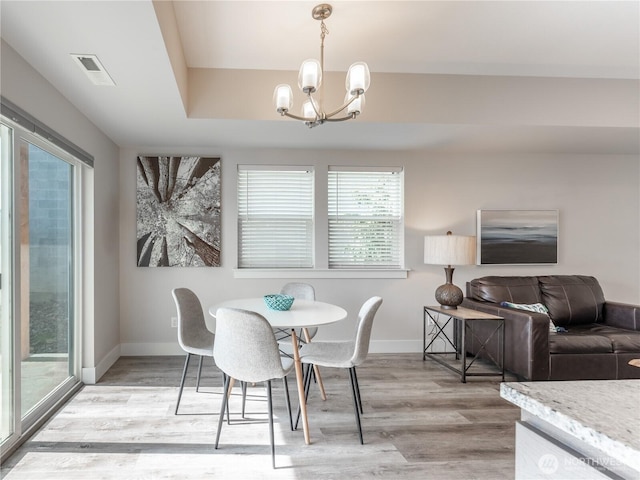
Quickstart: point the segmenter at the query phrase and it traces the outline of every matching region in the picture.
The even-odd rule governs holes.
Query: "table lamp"
[[[453,273],[454,269],[451,265],[464,265],[475,264],[476,258],[476,238],[473,236],[452,235],[452,231],[448,231],[446,235],[433,235],[425,236],[424,243],[424,264],[445,265],[446,283],[438,287],[435,293],[435,297],[439,304],[445,309],[457,309],[457,306],[461,304],[463,299],[463,293],[461,289],[452,283]]]

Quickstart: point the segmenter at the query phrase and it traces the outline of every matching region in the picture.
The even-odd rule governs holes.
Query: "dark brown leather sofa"
[[[631,359],[640,358],[640,306],[605,301],[603,292],[595,277],[573,275],[554,275],[550,276],[489,276],[475,279],[467,283],[467,294],[462,306],[505,317],[505,368],[525,380],[568,380],[640,378],[640,369],[627,364]],[[543,303],[549,311],[549,315],[500,306],[502,302],[521,304]],[[550,332],[550,318],[557,327],[564,327],[566,333]],[[492,341],[487,347],[492,355],[497,358],[497,341]],[[466,347],[474,355],[478,349],[478,343],[470,342]]]

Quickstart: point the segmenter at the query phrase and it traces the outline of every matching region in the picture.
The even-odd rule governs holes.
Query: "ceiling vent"
[[[100,62],[96,55],[84,54],[71,54],[72,57],[81,69],[87,76],[93,84],[101,86],[115,86],[114,82],[103,66]]]

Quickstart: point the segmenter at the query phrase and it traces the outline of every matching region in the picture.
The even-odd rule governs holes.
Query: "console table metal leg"
[[[502,378],[503,383],[505,379],[505,322],[506,321],[502,320],[501,337],[501,362]]]
[[[466,368],[465,337],[466,323],[464,319],[458,321],[460,322],[459,329],[460,327],[461,342],[459,346],[460,350],[460,354],[462,363],[461,374],[461,382],[466,383]]]
[[[426,318],[427,314],[427,311],[423,309],[423,361],[427,360],[426,359],[426,330],[427,322]]]

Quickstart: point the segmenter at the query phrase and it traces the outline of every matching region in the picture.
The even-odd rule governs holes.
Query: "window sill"
[[[246,268],[240,269],[237,268],[233,270],[234,278],[273,278],[296,279],[321,278],[340,279],[355,279],[359,278],[376,279],[407,279],[409,269],[355,269],[351,270],[325,269],[250,269]]]

